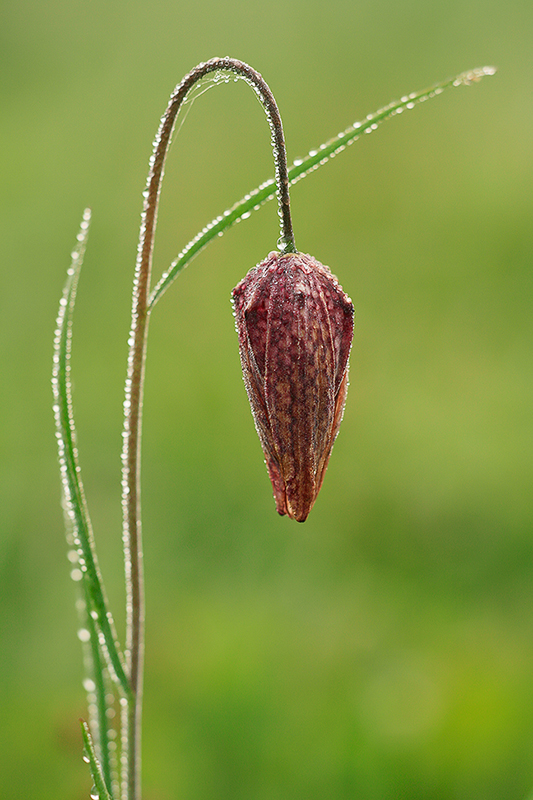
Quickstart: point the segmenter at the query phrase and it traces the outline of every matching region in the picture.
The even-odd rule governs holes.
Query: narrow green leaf
[[[99,643],[108,661],[110,671],[129,698],[131,693],[111,614],[109,610],[97,561],[91,524],[82,484],[76,444],[76,433],[73,415],[70,376],[71,327],[77,286],[87,240],[91,212],[87,209],[84,213],[64,291],[60,304],[54,341],[54,350],[52,384],[54,396],[54,412],[59,455],[60,472],[65,501],[65,510],[73,530],[74,547],[78,556],[79,575],[87,584],[87,594],[90,604],[87,610],[95,621],[101,633]]]
[[[114,800],[106,785],[102,772],[101,767],[96,755],[93,742],[88,724],[84,721],[80,720],[82,728],[82,733],[84,744],[84,759],[89,765],[94,785],[90,795],[91,800]]]
[[[88,697],[90,709],[89,713],[94,733],[93,741],[98,758],[101,764],[102,773],[107,786],[112,787],[112,774],[110,740],[110,724],[108,712],[112,705],[108,700],[114,697],[110,690],[110,683],[102,656],[99,639],[99,631],[91,613],[86,613],[90,607],[89,587],[88,582],[83,581],[85,592],[85,619],[84,623],[89,633],[85,660],[87,669],[90,675],[89,682],[84,682]],[[91,714],[91,707],[95,709]]]
[[[320,146],[317,150],[311,150],[305,158],[295,160],[289,171],[290,185],[295,183],[325,163],[359,138],[361,134],[375,130],[381,122],[403,112],[428,99],[441,94],[446,88],[478,82],[482,77],[496,73],[495,67],[481,67],[462,73],[454,78],[446,80],[420,92],[411,93],[367,116],[365,120],[353,124],[344,131]],[[149,310],[153,307],[185,266],[217,235],[221,235],[235,223],[247,218],[264,203],[275,196],[276,189],[274,179],[270,178],[205,226],[185,247],[163,275],[150,295]]]

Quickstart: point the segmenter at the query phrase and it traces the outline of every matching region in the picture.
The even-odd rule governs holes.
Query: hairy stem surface
[[[280,248],[285,252],[296,252],[290,212],[288,171],[282,123],[273,95],[259,73],[244,63],[231,58],[214,58],[192,70],[175,89],[161,122],[156,138],[146,187],[134,283],[131,326],[129,340],[128,374],[126,379],[123,458],[123,538],[126,585],[126,667],[132,698],[123,697],[122,734],[122,800],[140,800],[140,758],[144,637],[144,594],[140,488],[140,458],[144,375],[149,315],[149,296],[153,248],[160,192],[166,158],[177,113],[192,87],[209,73],[231,72],[247,81],[257,93],[264,107],[270,124],[275,161],[277,191],[281,224]]]

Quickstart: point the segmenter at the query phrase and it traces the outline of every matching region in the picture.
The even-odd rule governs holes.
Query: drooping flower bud
[[[302,522],[306,519],[317,497],[342,418],[348,386],[348,361],[353,336],[354,312],[352,303],[328,268],[310,256],[299,253],[282,254],[272,251],[266,259],[250,271],[232,292],[243,376],[257,430],[264,452],[278,513]]]

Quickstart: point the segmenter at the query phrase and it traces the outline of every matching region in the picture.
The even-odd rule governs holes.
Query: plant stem
[[[244,79],[254,88],[264,107],[270,124],[276,168],[276,178],[281,230],[280,248],[285,252],[296,252],[290,212],[288,171],[282,124],[278,109],[270,89],[259,74],[243,62],[228,58],[215,58],[199,65],[185,76],[172,95],[156,136],[146,188],[134,282],[127,377],[125,391],[122,493],[123,516],[123,538],[126,586],[126,669],[132,697],[122,697],[122,765],[121,788],[123,800],[140,800],[141,730],[144,643],[144,595],[140,484],[140,459],[143,391],[147,336],[150,311],[149,298],[153,248],[160,192],[165,162],[177,113],[192,87],[209,73],[231,72]]]

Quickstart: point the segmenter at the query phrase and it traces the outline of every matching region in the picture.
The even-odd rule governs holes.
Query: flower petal
[[[234,291],[233,296],[243,375],[257,429],[265,455],[278,512],[304,522],[316,499],[339,427],[346,397],[348,361],[353,333],[353,305],[329,270],[310,256],[298,253],[283,255],[273,252],[247,275]]]

